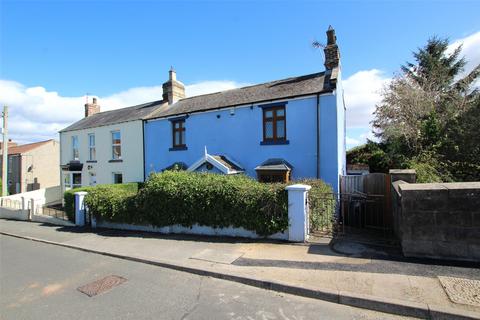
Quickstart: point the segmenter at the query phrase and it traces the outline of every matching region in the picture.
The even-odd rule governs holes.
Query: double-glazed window
[[[80,172],[70,172],[65,174],[64,175],[64,186],[66,190],[71,189],[78,188],[82,186],[82,177]]]
[[[95,136],[94,134],[90,134],[88,135],[89,147],[89,160],[92,161],[96,160],[96,153],[95,140]]]
[[[78,136],[73,136],[71,137],[72,145],[72,154],[73,160],[79,160],[79,145]]]
[[[263,108],[263,141],[275,143],[276,142],[282,142],[286,141],[286,125],[285,106],[274,106],[276,107]]]
[[[186,147],[185,134],[185,121],[183,118],[182,120],[178,120],[172,121],[172,134],[173,140],[172,147],[175,148],[179,148]]]
[[[112,159],[115,160],[119,160],[122,158],[121,149],[121,136],[120,131],[112,131]]]

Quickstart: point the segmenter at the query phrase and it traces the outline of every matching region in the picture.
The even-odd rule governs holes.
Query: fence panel
[[[341,176],[340,192],[346,194],[356,193],[357,192],[364,193],[364,183],[365,175],[359,175],[355,176],[351,175],[353,176]]]
[[[341,176],[341,190],[340,211],[344,220],[343,223],[347,225],[364,228],[369,228],[387,230],[391,230],[393,222],[391,204],[391,178],[389,174],[379,173],[370,173],[370,174],[358,176]]]
[[[38,215],[43,215],[57,218],[58,219],[66,220],[68,221],[69,220],[67,215],[65,211],[57,208],[41,205],[37,205],[36,207],[35,214]]]

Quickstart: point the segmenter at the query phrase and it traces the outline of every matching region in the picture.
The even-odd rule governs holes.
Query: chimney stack
[[[85,105],[85,117],[88,117],[92,115],[100,112],[100,105],[97,104],[97,98],[94,97],[92,101],[92,103],[88,103],[88,100],[87,103]]]
[[[325,48],[324,47],[325,59],[325,64],[326,70],[331,70],[339,66],[340,59],[340,55],[338,46],[336,42],[336,38],[335,31],[330,25],[326,33],[327,35],[327,44]]]
[[[176,80],[176,73],[172,66],[169,73],[169,80],[162,85],[163,91],[163,100],[170,105],[176,102],[181,99],[185,98],[185,89],[184,84]]]

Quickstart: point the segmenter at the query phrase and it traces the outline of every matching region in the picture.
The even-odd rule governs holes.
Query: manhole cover
[[[115,275],[111,275],[106,277],[77,288],[81,292],[91,297],[99,294],[109,290],[114,287],[123,283],[128,280],[126,279]]]
[[[471,305],[476,306],[480,306],[480,281],[460,278],[438,276],[439,279],[443,287],[451,301],[455,303]]]

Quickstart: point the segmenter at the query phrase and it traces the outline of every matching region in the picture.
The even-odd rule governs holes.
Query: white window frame
[[[73,160],[79,160],[79,139],[77,135],[71,137],[72,149],[72,156]]]
[[[123,173],[121,172],[112,172],[112,183],[115,184],[123,184]],[[115,176],[117,175],[121,175],[122,182],[120,183],[115,182]]]
[[[94,133],[90,133],[91,134],[88,134],[89,152],[89,160],[92,161],[96,161],[96,146],[95,135]],[[92,142],[92,137],[93,139],[93,145]]]
[[[73,171],[69,172],[63,173],[62,182],[64,185],[64,189],[67,190],[73,189],[78,187],[82,187],[82,179],[83,179],[81,171]],[[80,174],[80,184],[74,184],[73,181],[73,175],[75,174]],[[68,183],[65,181],[65,179],[68,175]]]
[[[113,130],[115,131],[111,131],[112,153],[112,160],[120,160],[122,159],[122,155],[121,140],[122,142],[121,134],[120,130]],[[114,143],[114,134],[115,134],[118,133],[119,135],[119,137],[120,143]],[[120,150],[119,155],[116,159],[114,149],[115,151],[115,147],[120,147]]]

